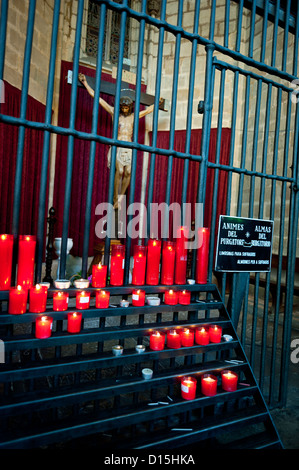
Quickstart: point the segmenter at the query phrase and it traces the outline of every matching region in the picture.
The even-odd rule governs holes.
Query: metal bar
[[[262,43],[260,60],[261,62],[265,62],[265,52],[267,40],[267,27],[268,19],[269,3],[266,1],[264,4],[264,9],[263,24],[262,39]]]
[[[229,32],[230,14],[230,0],[226,0],[225,5],[225,13],[224,38],[224,47],[228,48],[229,46]]]
[[[248,55],[251,59],[253,56],[254,36],[255,28],[256,7],[256,0],[252,0],[251,16],[250,29],[249,49]]]
[[[277,45],[278,27],[279,14],[280,4],[280,0],[276,0],[275,15],[273,30],[272,50],[271,66],[275,68],[276,60]]]
[[[8,6],[8,0],[2,0],[1,5],[0,29],[0,77],[1,81],[3,78],[4,66],[5,58],[6,36],[7,32],[7,28]]]
[[[239,2],[238,19],[237,31],[236,44],[235,48],[236,52],[240,52],[241,39],[242,31],[242,20],[243,16],[244,0],[240,0]]]
[[[291,0],[287,0],[286,3],[285,21],[284,30],[284,40],[283,49],[282,66],[282,70],[285,71],[286,70],[287,60],[288,44],[289,26],[290,8],[290,4]]]
[[[296,76],[298,71],[298,59],[299,39],[299,1],[297,0],[297,6],[296,25],[294,37],[294,45],[293,64],[293,75]]]

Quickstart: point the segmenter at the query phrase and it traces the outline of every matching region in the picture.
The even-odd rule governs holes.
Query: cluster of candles
[[[44,339],[50,337],[51,335],[53,323],[53,317],[46,315],[38,316],[35,323],[35,337],[39,339]],[[81,329],[82,317],[82,313],[78,312],[69,312],[67,318],[67,331],[70,333],[79,333]]]
[[[201,393],[206,396],[213,396],[217,394],[218,380],[217,376],[210,374],[206,373],[201,376],[200,381],[201,389]],[[189,400],[193,400],[196,396],[197,383],[197,379],[191,376],[186,376],[181,379],[181,395],[183,399]],[[228,370],[222,370],[221,373],[221,386],[224,391],[231,392],[237,390],[238,380],[238,375],[236,372]]]
[[[177,349],[181,347],[189,347],[194,345],[194,343],[201,345],[206,345],[210,343],[220,343],[222,335],[222,327],[218,325],[210,325],[208,326],[200,326],[194,329],[195,328],[169,329],[166,333],[157,331],[153,331],[150,336],[150,349],[155,350],[163,350],[165,346],[165,335],[166,337],[166,346],[170,348]]]

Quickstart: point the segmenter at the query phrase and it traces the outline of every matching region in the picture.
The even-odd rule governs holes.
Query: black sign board
[[[219,225],[216,255],[215,270],[225,272],[269,272],[271,268],[272,240],[274,222],[268,220],[234,217],[221,215],[219,219]]]

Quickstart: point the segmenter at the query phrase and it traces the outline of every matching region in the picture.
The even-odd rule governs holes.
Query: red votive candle
[[[209,338],[210,342],[215,343],[220,343],[221,341],[222,331],[222,327],[215,325],[211,325],[209,329]]]
[[[181,381],[181,397],[187,400],[191,400],[195,398],[196,394],[197,381],[195,378],[191,377],[183,377]]]
[[[26,312],[27,306],[27,301],[28,293],[27,289],[25,289],[21,286],[19,285],[15,287],[11,287],[9,291],[9,298],[8,313],[11,314],[22,314]]]
[[[69,295],[68,293],[62,291],[58,291],[53,293],[53,310],[58,311],[63,311],[67,310],[68,307]]]
[[[154,331],[150,336],[150,345],[149,345],[151,350],[163,350],[164,348],[165,340],[165,336],[164,334],[159,332],[160,331]]]
[[[12,258],[13,254],[13,235],[7,234],[1,234],[0,237],[0,290],[7,290],[10,288],[11,284]]]
[[[30,288],[29,293],[29,311],[35,313],[40,313],[45,312],[46,308],[47,298],[47,287],[38,284],[35,286]]]
[[[88,309],[90,305],[90,292],[86,291],[78,291],[76,294],[76,309]]]
[[[170,290],[165,292],[164,297],[164,303],[168,305],[176,305],[178,302],[178,292],[174,291],[171,288]]]
[[[202,394],[208,396],[212,396],[216,395],[217,391],[217,379],[214,375],[208,374],[204,374],[201,378],[201,390]]]
[[[132,305],[135,306],[144,306],[145,302],[145,291],[143,290],[137,289],[139,290],[133,290],[132,295]]]
[[[188,249],[187,245],[188,241],[188,227],[184,226],[177,229],[177,235],[175,248],[176,252],[175,273],[175,284],[186,284],[187,259]]]
[[[179,332],[174,329],[172,329],[167,332],[167,347],[177,349],[181,347],[181,337]]]
[[[36,319],[35,328],[35,337],[40,339],[44,339],[50,337],[51,335],[52,328],[53,322],[53,318],[48,316],[41,316]]]
[[[208,260],[209,252],[209,242],[210,232],[209,228],[202,228],[202,227],[197,230],[198,240],[197,256],[196,267],[196,283],[203,284],[207,283]]]
[[[33,286],[34,267],[35,257],[36,241],[36,237],[32,235],[19,235],[18,254],[18,259],[17,280],[17,284],[25,287],[29,289]]]
[[[101,290],[96,292],[96,308],[108,308],[109,306],[110,296],[110,292],[108,291]]]
[[[103,265],[100,263],[92,266],[92,287],[104,287],[106,286],[107,272],[107,266]]]
[[[222,389],[226,391],[236,391],[237,389],[238,378],[238,374],[234,372],[227,370],[225,370],[221,372],[222,384]]]
[[[139,245],[135,245],[134,248],[133,260],[132,279],[132,284],[137,285],[143,285],[145,282],[146,260],[146,246]]]
[[[194,331],[191,329],[187,328],[183,328],[183,329],[180,334],[181,338],[181,342],[182,346],[188,347],[194,345]]]
[[[209,329],[208,327],[200,326],[202,327],[198,327],[195,332],[195,342],[200,345],[205,345],[209,344]]]
[[[161,280],[161,284],[166,285],[172,285],[174,282],[175,255],[175,243],[170,241],[167,241],[163,243],[162,253],[162,257]]]
[[[110,285],[118,286],[123,285],[124,275],[125,253],[125,246],[123,245],[112,245],[111,256],[110,279]]]
[[[180,291],[179,294],[178,303],[184,305],[189,305],[191,300],[191,292],[186,290],[182,290],[184,291]]]
[[[157,240],[149,239],[147,247],[147,256],[146,279],[146,284],[151,285],[157,285],[159,282],[159,271],[161,252],[161,241]]]
[[[73,313],[69,312],[68,315],[67,327],[67,331],[70,333],[79,333],[81,329],[82,315],[82,313],[73,312],[75,313]]]

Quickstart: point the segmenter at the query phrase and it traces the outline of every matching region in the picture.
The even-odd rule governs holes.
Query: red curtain
[[[68,236],[73,239],[73,247],[71,254],[81,256],[82,252],[88,172],[90,142],[83,140],[75,139],[73,162],[72,185],[69,230]],[[100,217],[95,215],[95,209],[97,205],[108,200],[109,170],[107,166],[107,154],[109,149],[108,145],[97,143],[96,148],[91,217],[91,222],[89,246],[89,256],[94,255],[94,245],[100,240],[96,237],[94,229],[97,221]],[[57,237],[62,235],[62,227],[64,200],[64,192],[67,162],[67,155],[68,137],[57,135],[57,142],[54,191],[54,200],[53,204],[56,210],[57,222],[55,228]],[[91,132],[93,100],[88,93],[85,88],[79,87],[78,88],[75,129],[80,131]],[[66,78],[68,70],[72,70],[72,62],[62,62],[61,69],[61,77],[58,125],[67,128],[69,124],[71,85],[67,84]],[[110,115],[100,106],[98,124],[98,135],[112,138],[112,120]],[[142,153],[137,151],[137,163],[135,199],[140,201],[142,166]],[[140,121],[138,142],[143,143],[145,130],[144,118]],[[96,71],[87,67],[80,66],[78,71],[94,78]],[[114,97],[101,93],[101,97],[110,104],[114,106]],[[111,76],[103,73],[100,79],[113,82]],[[145,86],[140,90],[145,92]]]
[[[26,129],[25,134],[25,139],[23,151],[23,164],[19,228],[19,234],[36,234],[37,229],[41,166],[43,143],[43,131],[31,129]],[[0,126],[0,202],[1,211],[0,226],[0,233],[11,233],[12,224],[14,187],[14,182],[16,166],[16,157],[18,142],[18,137],[19,127],[1,123]],[[21,91],[5,81],[5,101],[1,106],[1,113],[8,116],[19,117],[20,113]],[[45,114],[45,106],[30,96],[28,96],[27,111],[26,118],[31,121],[44,122]]]

